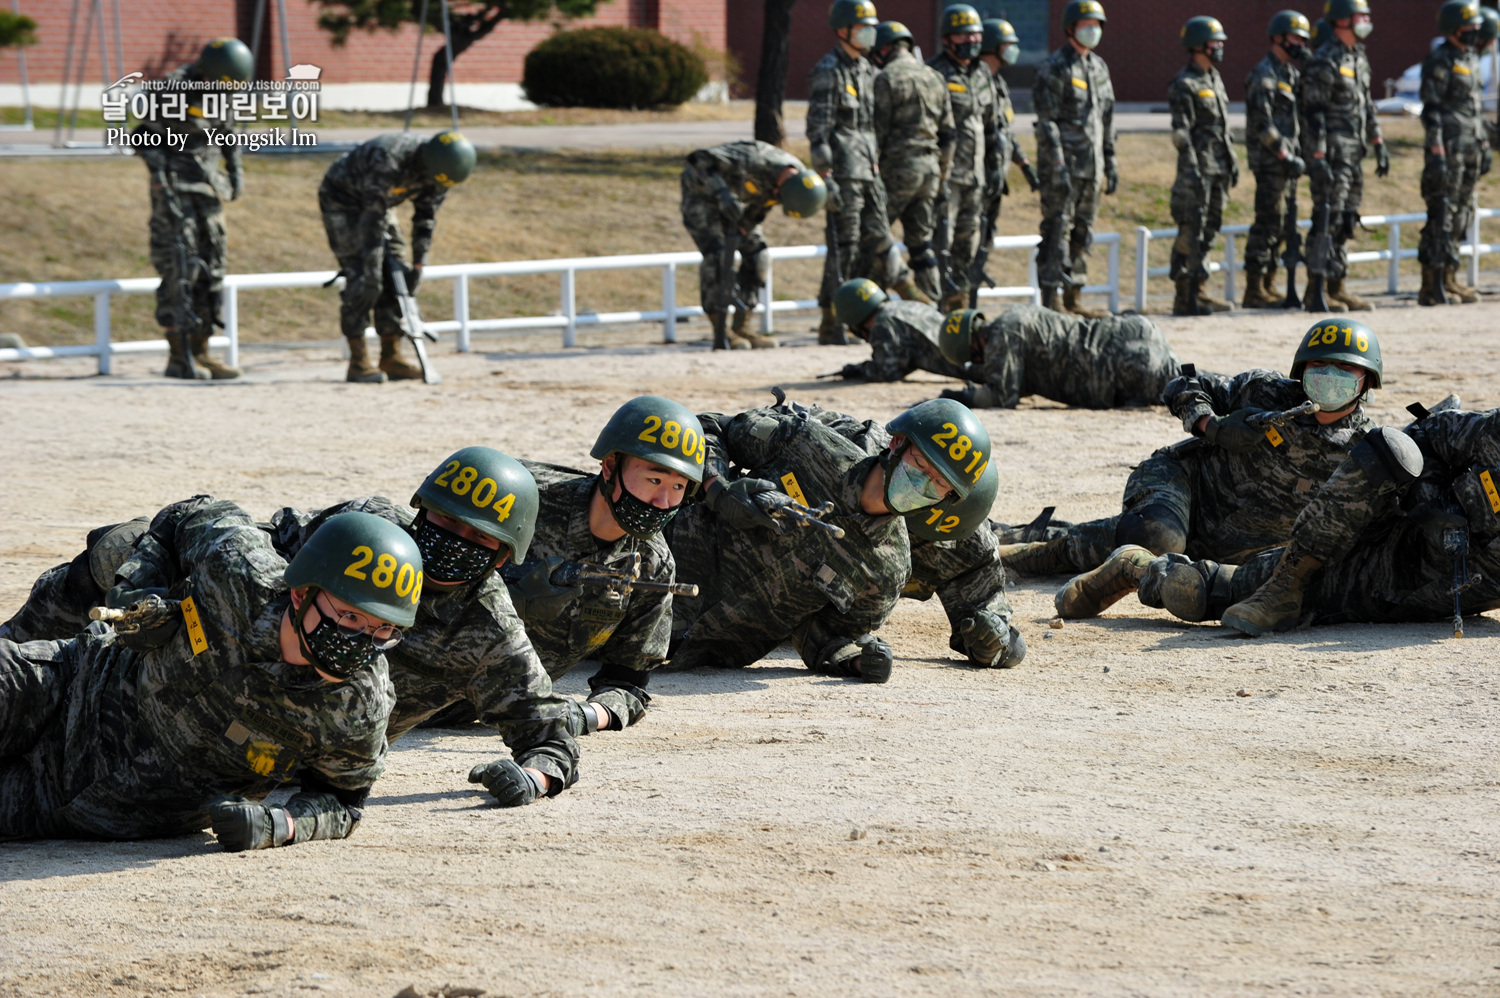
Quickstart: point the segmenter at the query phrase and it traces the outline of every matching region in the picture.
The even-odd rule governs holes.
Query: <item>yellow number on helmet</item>
[[[357,559],[346,567],[344,574],[364,582],[368,577],[361,569],[369,565],[374,558],[374,553],[369,546],[360,545],[351,552]]]
[[[409,596],[411,589],[415,583],[416,572],[410,563],[402,563],[396,578],[396,593],[398,597],[405,598]]]
[[[666,422],[662,432],[660,442],[662,446],[671,449],[676,449],[681,438],[681,425],[675,421]]]
[[[638,439],[651,443],[657,443],[656,431],[661,429],[663,421],[661,417],[656,415],[649,415],[645,417],[643,424],[646,428],[638,435]]]
[[[961,461],[968,453],[972,447],[972,442],[968,436],[964,435],[958,437],[956,441],[950,447],[948,452],[951,458],[955,461]]]
[[[376,569],[371,575],[370,581],[377,587],[386,588],[390,586],[394,580],[398,563],[396,558],[388,553],[381,553],[376,561]]]
[[[497,514],[497,521],[502,522],[506,520],[511,513],[515,500],[514,494],[509,494],[495,502],[493,508]]]

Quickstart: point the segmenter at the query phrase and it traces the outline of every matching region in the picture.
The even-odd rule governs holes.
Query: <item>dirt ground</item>
[[[903,601],[884,633],[899,655],[892,682],[878,687],[809,675],[787,648],[746,670],[661,675],[649,716],[632,730],[589,737],[577,787],[520,811],[495,810],[464,776],[501,747],[487,732],[417,732],[397,743],[355,838],[228,856],[207,835],[122,844],[47,842],[0,845],[0,995],[613,995],[1493,995],[1500,992],[1500,833],[1496,830],[1500,620],[1475,618],[1459,643],[1443,625],[1329,627],[1253,641],[1174,621],[1127,598],[1098,620],[1049,629],[1056,579],[1022,580],[1011,595],[1031,653],[1012,671],[977,670],[955,662],[939,606]],[[8,451],[0,488],[0,616],[14,612],[37,573],[77,552],[85,531],[202,491],[238,500],[256,515],[376,492],[403,498],[443,454],[475,441],[544,460],[584,463],[596,429],[623,398],[651,390],[701,409],[733,410],[768,403],[773,384],[800,400],[885,419],[942,387],[929,375],[886,387],[815,381],[865,350],[814,346],[805,332],[780,351],[712,355],[701,341],[662,348],[644,331],[611,334],[590,350],[558,351],[553,337],[487,342],[493,351],[460,356],[438,349],[444,385],[346,386],[334,349],[248,348],[245,380],[225,385],[169,383],[155,376],[160,358],[122,357],[118,377],[93,378],[88,360],[0,366],[0,422]],[[996,518],[1028,520],[1046,503],[1075,520],[1114,511],[1130,465],[1181,434],[1163,410],[1088,412],[1031,399],[1018,410],[983,413],[1006,467]],[[1372,407],[1377,420],[1405,423],[1404,405],[1458,391],[1470,407],[1500,406],[1500,358],[1489,343],[1500,304],[1451,309],[1383,308],[1370,319],[1382,338],[1388,376]],[[1220,372],[1287,365],[1303,315],[1242,315],[1163,322],[1181,358]]]

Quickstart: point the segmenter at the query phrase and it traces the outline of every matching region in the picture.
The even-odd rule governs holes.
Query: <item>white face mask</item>
[[[1371,34],[1373,30],[1373,22],[1368,20],[1356,22],[1353,26],[1352,30],[1356,38],[1363,40]]]
[[[854,47],[862,52],[867,52],[873,47],[876,36],[876,27],[862,24],[855,29],[851,36],[851,43]]]
[[[1305,393],[1325,411],[1334,412],[1342,410],[1354,402],[1363,390],[1362,377],[1330,365],[1321,367],[1308,367],[1304,370],[1302,380]]]
[[[1000,52],[1000,57],[1002,62],[1007,65],[1015,65],[1018,61],[1020,52],[1019,45],[1013,44],[1008,44],[1001,47]]]
[[[1088,49],[1096,49],[1102,38],[1102,26],[1095,25],[1076,29],[1075,37],[1079,44]]]

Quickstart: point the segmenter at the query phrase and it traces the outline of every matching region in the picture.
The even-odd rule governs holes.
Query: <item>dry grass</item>
[[[693,249],[678,216],[680,154],[664,152],[485,155],[476,176],[453,193],[440,215],[432,263],[531,259]],[[148,203],[144,171],[133,159],[49,161],[16,160],[0,163],[8,210],[9,238],[0,241],[0,272],[6,280],[60,280],[152,275],[145,244]],[[249,156],[247,198],[227,206],[231,271],[239,273],[333,268],[316,205],[316,187],[331,157]],[[1128,285],[1133,268],[1135,226],[1169,227],[1168,194],[1175,166],[1166,135],[1134,134],[1120,139],[1122,191],[1103,201],[1097,231],[1123,233],[1122,272]],[[337,296],[332,290],[308,289],[241,295],[242,333],[248,341],[328,339],[337,333]],[[0,331],[16,331],[39,345],[86,341],[92,336],[92,302],[80,297],[0,305]],[[1420,134],[1416,122],[1396,121],[1386,125],[1394,153],[1391,177],[1376,180],[1370,163],[1364,209],[1368,213],[1419,210]],[[557,279],[542,277],[472,282],[471,306],[474,317],[548,314],[558,309]],[[653,270],[581,274],[577,290],[579,310],[623,310],[659,307],[659,277]],[[1039,222],[1038,202],[1013,170],[1017,194],[1006,202],[1000,225],[1001,234],[1035,233]],[[156,335],[149,298],[134,296],[114,300],[117,336],[136,339]],[[776,267],[777,298],[814,297],[820,270],[813,263],[790,263]],[[823,225],[773,215],[766,226],[773,246],[820,241]],[[435,281],[421,290],[425,315],[440,319],[452,314],[449,283]],[[1024,254],[996,253],[991,272],[1002,284],[1025,283]],[[1248,176],[1232,194],[1227,223],[1250,221],[1254,182]],[[678,301],[689,305],[698,299],[694,267],[679,271]],[[1500,197],[1495,174],[1482,182],[1480,202],[1494,205]],[[1383,248],[1384,230],[1359,236],[1356,248]],[[1385,264],[1357,267],[1356,276],[1377,277]],[[1103,251],[1094,260],[1092,279],[1104,279]],[[1415,246],[1418,226],[1403,228],[1403,244]],[[1165,263],[1167,247],[1158,243],[1152,262]]]

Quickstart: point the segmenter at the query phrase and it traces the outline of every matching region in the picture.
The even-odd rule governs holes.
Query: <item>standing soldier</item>
[[[1058,297],[1062,289],[1062,308],[1091,319],[1102,314],[1078,305],[1087,270],[1087,256],[1092,240],[1092,228],[1101,192],[1113,195],[1119,185],[1113,123],[1114,95],[1106,63],[1093,52],[1102,38],[1105,13],[1099,0],[1069,0],[1061,20],[1067,43],[1041,63],[1033,89],[1039,171],[1042,184],[1042,218],[1037,263],[1043,305],[1060,311]]]
[[[1295,222],[1295,193],[1297,180],[1306,169],[1301,157],[1297,99],[1302,66],[1307,58],[1310,24],[1303,14],[1285,9],[1273,16],[1268,29],[1272,49],[1250,73],[1245,83],[1247,159],[1256,181],[1255,216],[1245,250],[1246,289],[1242,304],[1247,308],[1278,308],[1285,300],[1274,291],[1278,245]]]
[[[1377,159],[1377,177],[1388,175],[1391,161],[1383,140],[1370,91],[1371,69],[1360,40],[1369,36],[1373,27],[1367,0],[1327,0],[1324,17],[1332,31],[1310,61],[1302,81],[1302,111],[1307,147],[1311,150],[1308,166],[1314,208],[1313,227],[1308,244],[1309,285],[1304,305],[1308,312],[1327,312],[1331,305],[1353,310],[1370,310],[1373,306],[1347,289],[1347,244],[1358,222],[1363,189],[1362,159],[1372,145]]]
[[[820,344],[846,345],[848,341],[833,314],[832,295],[843,280],[856,276],[869,277],[907,297],[926,301],[897,251],[890,230],[884,187],[880,179],[874,122],[873,93],[874,68],[863,56],[874,47],[878,22],[874,5],[866,0],[834,0],[827,21],[836,34],[837,45],[811,69],[806,129],[813,166],[826,181],[828,192],[827,254],[819,299],[822,315],[818,332]]]
[[[1238,170],[1227,132],[1228,101],[1223,82],[1213,63],[1222,62],[1227,37],[1218,19],[1199,15],[1190,19],[1181,30],[1181,44],[1190,56],[1190,63],[1176,75],[1169,88],[1174,144],[1178,151],[1177,175],[1171,193],[1171,214],[1178,227],[1171,260],[1171,276],[1176,288],[1172,315],[1182,316],[1201,315],[1232,310],[1232,304],[1209,296],[1202,288],[1207,278],[1206,255],[1222,224],[1223,207],[1230,188],[1238,183]]]
[[[1007,82],[1001,72],[1001,65],[1014,65],[1020,56],[1020,40],[1009,21],[996,18],[983,20],[983,37],[980,60],[990,71],[996,93],[997,111],[997,158],[1003,174],[997,192],[987,189],[980,238],[980,252],[971,271],[970,307],[977,307],[977,286],[987,279],[981,264],[986,260],[1001,210],[1001,197],[1010,193],[1008,182],[1003,176],[1006,163],[1014,163],[1019,167],[1032,192],[1039,191],[1039,182],[1036,172],[1017,140],[1014,128],[1014,110]]]
[[[774,348],[778,345],[773,337],[747,332],[747,320],[762,287],[770,262],[761,226],[771,207],[780,202],[786,215],[796,218],[813,217],[827,200],[827,188],[816,172],[808,169],[794,156],[770,144],[746,139],[690,153],[681,176],[681,211],[684,224],[704,257],[699,279],[701,303],[714,328],[714,349]],[[726,309],[732,303],[736,309],[731,330],[725,330]],[[742,263],[736,280],[733,263],[738,250]]]
[[[880,173],[886,189],[888,218],[893,223],[900,218],[915,282],[928,299],[937,299],[940,294],[938,263],[931,244],[935,223],[934,209],[942,186],[947,183],[953,158],[954,118],[944,78],[913,55],[915,41],[909,30],[898,22],[884,22],[879,26],[873,57],[882,70],[874,79],[874,127],[880,155]]]
[[[238,145],[210,146],[207,130],[220,122],[203,116],[202,105],[207,89],[176,89],[185,102],[185,111],[174,120],[159,112],[135,126],[134,133],[150,138],[152,144],[135,147],[151,174],[150,258],[161,279],[156,295],[156,318],[169,345],[169,361],[163,374],[171,378],[227,380],[239,377],[241,372],[212,358],[206,350],[215,325],[219,323],[220,295],[226,270],[226,235],[222,199],[235,200],[243,193],[242,155]],[[179,86],[249,80],[255,71],[249,48],[235,38],[219,38],[207,44],[196,61],[167,74],[166,83]],[[221,154],[225,171],[217,166]]]
[[[415,294],[435,230],[435,216],[451,187],[469,177],[477,160],[474,146],[457,131],[443,131],[427,141],[411,133],[386,134],[367,141],[340,157],[327,171],[319,189],[319,204],[328,238],[347,283],[341,294],[341,329],[351,351],[346,381],[369,383],[422,378],[422,370],[399,358],[397,351],[402,334],[398,304],[384,264],[388,253],[404,268],[408,292]],[[414,204],[411,267],[404,265],[405,243],[393,208],[410,198]],[[378,367],[367,358],[364,332],[371,309],[382,346]]]
[[[965,307],[969,296],[969,276],[978,246],[986,196],[992,189],[997,193],[1003,176],[1003,163],[999,160],[998,109],[992,76],[979,59],[984,30],[978,13],[971,5],[957,4],[946,7],[941,18],[943,50],[927,63],[946,79],[957,137],[947,193],[941,204],[947,215],[949,274],[953,285],[941,302],[944,312]]]
[[[1482,105],[1483,91],[1476,54],[1484,21],[1477,0],[1450,0],[1441,7],[1437,23],[1445,41],[1426,56],[1421,69],[1422,120],[1425,132],[1425,159],[1421,185],[1428,220],[1422,231],[1419,253],[1422,268],[1421,305],[1471,303],[1478,300],[1477,291],[1457,284],[1458,244],[1470,223],[1474,188],[1489,146]]]

